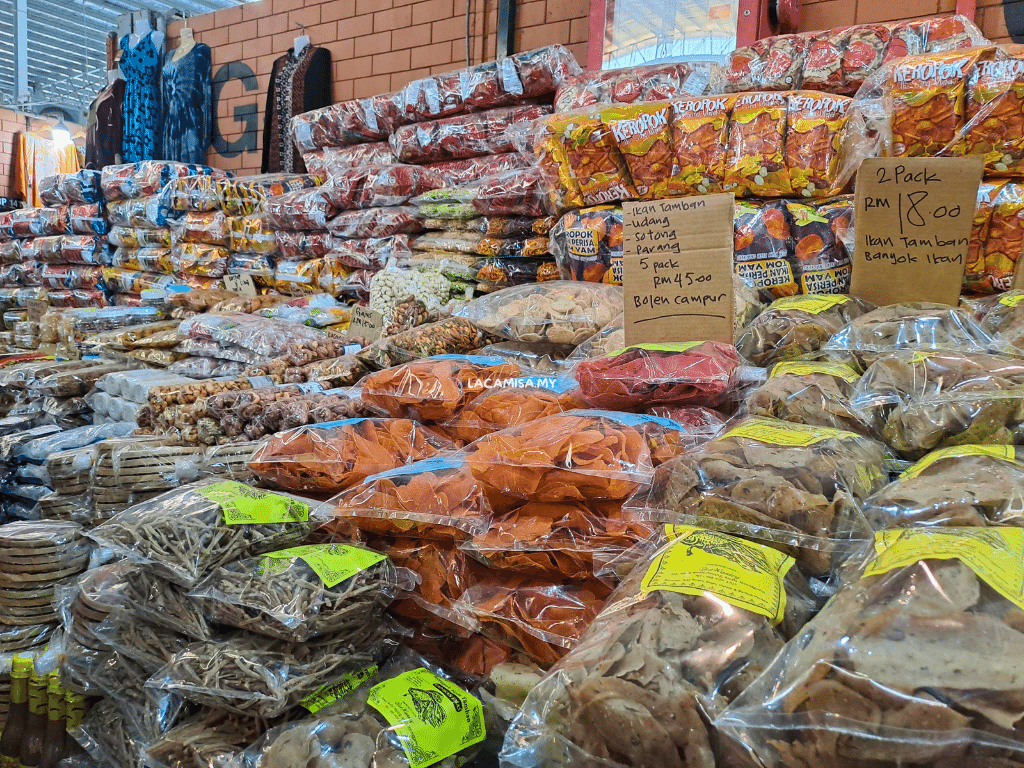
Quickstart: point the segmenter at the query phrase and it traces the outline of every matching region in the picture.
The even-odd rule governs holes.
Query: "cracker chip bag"
[[[966,108],[967,122],[963,139],[966,155],[985,155],[986,175],[1007,176],[1019,175],[1024,169],[1024,53],[995,60],[979,62],[970,79]]]
[[[533,153],[542,172],[547,188],[547,195],[552,208],[556,211],[578,208],[584,205],[583,196],[570,168],[569,160],[560,138],[572,118],[565,115],[556,115],[539,122],[538,135],[533,138]]]
[[[672,132],[672,142],[675,149],[677,170],[667,184],[672,194],[709,194],[723,191],[726,150],[730,114],[737,97],[731,96],[709,96],[704,98],[685,99],[673,101]]]
[[[725,191],[732,191],[739,197],[751,195],[774,197],[793,195],[793,191],[789,171],[786,165],[786,132],[788,100],[785,93],[759,92],[739,95],[732,110],[729,130],[725,171]]]
[[[675,173],[671,131],[672,107],[669,102],[653,102],[648,104],[616,107],[605,110],[601,115],[601,120],[611,132],[614,140],[628,167],[637,194],[640,199],[656,199],[666,197],[669,191],[668,182]]]
[[[983,277],[972,284],[973,288],[981,292],[992,293],[1006,290],[1010,287],[1017,264],[1024,249],[1024,185],[1010,182],[1000,190],[995,200],[984,249],[983,266]]]
[[[1003,181],[994,183],[983,182],[979,187],[976,207],[973,219],[963,284],[964,290],[986,293],[992,289],[985,267],[985,251],[990,231],[996,200],[1007,182]]]
[[[790,174],[792,192],[805,198],[822,197],[834,192],[847,113],[852,100],[841,96],[831,96],[805,91],[788,93],[787,130],[785,149],[785,162]]]
[[[791,240],[801,293],[810,294],[840,294],[848,292],[852,275],[852,261],[847,243],[853,226],[854,204],[852,197],[847,196],[822,204],[814,205],[789,201],[784,202],[790,221]]]
[[[578,185],[585,205],[595,205],[637,198],[637,194],[626,163],[616,144],[612,131],[603,124],[598,111],[576,113],[566,123],[560,137],[573,177]]]

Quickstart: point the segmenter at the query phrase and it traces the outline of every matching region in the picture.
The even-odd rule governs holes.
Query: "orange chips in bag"
[[[1024,169],[1024,56],[1018,55],[978,63],[970,79],[966,110],[967,123],[964,137],[965,153],[971,155],[984,155],[987,175],[1006,176],[1019,175]]]
[[[672,141],[676,154],[676,172],[667,184],[672,194],[707,194],[721,192],[723,188],[729,117],[737,96],[710,96],[705,98],[685,99],[673,102]]]
[[[369,419],[363,418],[303,427],[277,434],[260,447],[249,462],[250,469],[261,479],[280,489],[321,493],[336,493],[363,481],[368,476],[434,456],[444,450],[454,451],[456,446],[446,438],[426,427],[407,419]]]
[[[425,422],[440,422],[451,418],[470,400],[485,390],[522,374],[519,366],[496,358],[477,356],[443,355],[416,361],[372,374],[362,380],[362,400],[371,406],[379,408],[397,418],[406,417]]]
[[[790,93],[787,114],[788,125],[785,156],[793,193],[807,198],[824,196],[836,191],[835,187],[847,113],[852,99],[840,96],[831,96],[807,91]]]
[[[1002,187],[995,199],[984,249],[980,273],[970,287],[974,290],[986,293],[993,293],[1009,289],[1018,262],[1024,249],[1024,185],[1011,182]]]
[[[471,537],[483,533],[490,525],[492,510],[483,488],[460,457],[437,457],[374,475],[332,499],[332,515],[339,520],[351,520],[359,529],[375,534],[447,539]]]
[[[556,212],[577,208],[584,206],[582,193],[570,169],[569,161],[562,143],[561,135],[573,118],[564,115],[553,115],[540,123],[539,134],[534,141],[533,151],[547,183],[549,203]]]
[[[786,93],[758,92],[739,95],[733,107],[729,129],[725,177],[725,191],[732,191],[738,196],[752,195],[768,197],[790,196],[794,193],[786,163],[786,132],[788,99]]]
[[[600,118],[611,132],[612,136],[628,167],[637,195],[640,199],[656,199],[666,197],[669,192],[668,180],[675,174],[671,128],[672,108],[669,102],[653,102],[645,104],[617,107],[605,110]]]
[[[469,443],[491,433],[585,406],[577,388],[569,382],[563,384],[552,378],[540,377],[527,377],[511,380],[508,385],[486,391],[473,400],[452,420],[445,424],[445,431],[455,439]]]
[[[584,204],[588,206],[637,198],[637,192],[632,182],[627,165],[616,144],[612,133],[601,120],[599,112],[575,114],[566,124],[561,136],[562,145],[572,172],[581,192]]]
[[[975,212],[973,218],[963,283],[964,290],[988,293],[991,289],[991,284],[987,277],[984,254],[996,200],[1000,192],[1007,182],[983,183],[979,187]]]
[[[481,438],[468,449],[466,460],[478,480],[492,490],[512,497],[544,502],[558,502],[568,500],[623,499],[651,476],[653,469],[651,454],[641,425],[646,418],[601,411],[575,411],[569,413],[551,416]]]
[[[891,122],[892,143],[889,151],[892,156],[933,156],[948,147],[946,154],[959,155],[964,153],[963,142],[951,146],[964,124],[967,79],[984,49],[970,49],[908,57],[895,63],[892,68],[888,110]]]

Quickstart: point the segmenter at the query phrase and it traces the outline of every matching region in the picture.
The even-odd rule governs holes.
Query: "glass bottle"
[[[66,714],[65,703],[65,693],[61,685],[60,671],[54,671],[49,675],[47,692],[48,696],[46,733],[42,751],[41,768],[54,768],[65,755]]]
[[[11,698],[7,721],[0,739],[0,768],[18,768],[19,762],[21,741],[28,713],[28,682],[33,669],[33,662],[31,658],[18,656],[13,660]]]
[[[72,735],[81,725],[86,713],[86,704],[85,697],[81,694],[68,691],[65,699],[66,713],[66,730],[63,755],[65,757],[74,755],[85,754],[85,751]]]
[[[28,690],[28,711],[22,736],[20,752],[20,767],[25,768],[39,768],[41,759],[47,724],[47,675],[32,674],[29,679]]]

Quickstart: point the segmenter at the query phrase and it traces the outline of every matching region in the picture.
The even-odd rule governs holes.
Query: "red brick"
[[[411,6],[400,6],[400,7],[374,13],[374,32],[399,30],[408,27],[412,24],[412,10]]]
[[[235,42],[225,46],[220,47],[219,56],[226,62],[240,61],[244,58],[248,57],[243,54],[243,44],[239,42]]]
[[[543,0],[536,0],[524,3],[518,6],[516,16],[517,27],[522,28],[526,28],[539,25],[545,23],[546,17],[547,3]]]
[[[431,27],[428,23],[422,25],[414,26],[397,29],[392,32],[392,50],[398,50],[407,48],[411,48],[414,56],[420,47],[423,46],[424,41],[429,39]]]
[[[381,53],[373,57],[372,68],[373,75],[389,73],[401,72],[410,68],[410,52],[406,50]]]
[[[457,19],[446,19],[446,20],[434,22],[432,26],[431,42],[435,43],[460,39],[465,35],[464,26],[458,23]]]
[[[362,98],[388,92],[390,88],[390,74],[363,78],[356,81],[354,91],[354,98]]]
[[[346,77],[350,77],[356,80],[370,76],[372,72],[372,57],[368,56],[367,57],[353,58],[347,61],[337,63],[337,72],[344,73]]]
[[[454,16],[454,7],[453,0],[427,0],[424,2],[418,2],[412,6],[412,24],[432,23],[440,19],[448,18]]]
[[[306,7],[293,10],[288,14],[288,29],[295,30],[298,35],[300,25],[309,28],[321,23],[321,5],[312,5]]]
[[[444,74],[465,66],[465,61],[463,57],[457,61],[453,59],[439,65],[435,65],[430,68],[431,74]]]
[[[286,14],[298,7],[302,7],[301,2],[297,2],[296,0],[273,0],[272,9],[271,14]]]
[[[392,0],[356,0],[356,14],[373,13],[392,8]]]
[[[272,0],[260,0],[257,2],[247,2],[242,7],[242,14],[243,20],[251,20],[264,17],[273,13],[273,9]]]
[[[590,21],[588,17],[570,20],[570,42],[575,43],[587,43],[589,40],[589,27]]]
[[[329,0],[321,5],[321,21],[348,19],[356,15],[356,0]]]
[[[589,0],[558,0],[558,2],[548,2],[547,7],[546,18],[545,19],[547,23],[584,17],[589,14]]]
[[[216,11],[216,20],[217,24],[222,26],[239,23],[243,20],[242,13],[242,8],[239,6],[223,9]]]
[[[226,45],[229,41],[229,27],[220,27],[204,32],[201,39],[206,44],[215,51],[218,46]]]
[[[588,54],[588,43],[575,43],[567,46],[568,50],[573,54],[577,61],[586,63]]]
[[[372,33],[372,27],[373,19],[372,15],[361,15],[339,21],[338,25],[339,29],[339,39],[354,38],[358,38]]]
[[[411,56],[411,66],[416,67],[428,67],[443,63],[450,61],[451,53],[451,44],[446,42],[429,45],[425,45],[412,49]]]
[[[354,42],[351,38],[347,40],[338,40],[322,45],[330,51],[333,62],[344,62],[354,57]],[[351,77],[350,74],[345,76]]]
[[[189,26],[197,33],[206,31],[215,27],[215,13],[207,13],[190,19],[189,20]]]
[[[276,56],[284,55],[288,50],[293,47],[293,40],[299,32],[285,31],[276,34],[272,36],[272,49]]]
[[[257,37],[257,20],[251,20],[232,25],[228,29],[230,42],[242,42],[251,40]]]
[[[568,20],[547,25],[520,29],[516,36],[517,50],[530,50],[552,44],[559,43],[567,43],[570,32],[570,25]]]
[[[329,22],[307,27],[306,32],[311,39],[311,43],[315,46],[322,46],[327,43],[336,41],[338,38],[338,21],[329,21]],[[296,35],[302,34],[300,30],[296,29]]]
[[[894,3],[890,0],[859,0],[857,10],[857,23],[870,23],[882,21],[893,21],[935,14],[938,6],[937,0],[903,0],[898,3]]]
[[[354,56],[374,56],[391,50],[391,32],[382,32],[374,34],[362,36],[355,39]]]
[[[276,14],[258,20],[258,36],[262,37],[269,36],[289,31],[288,18],[286,14]]]
[[[270,55],[261,56],[255,60],[255,66],[252,67],[257,76],[265,76],[271,74],[273,70],[273,66],[274,62],[279,55],[275,53],[271,53]]]
[[[818,2],[804,7],[801,23],[800,31],[817,31],[831,28],[837,26],[847,26],[856,23],[856,3],[850,3],[846,0],[827,0],[823,2]]]

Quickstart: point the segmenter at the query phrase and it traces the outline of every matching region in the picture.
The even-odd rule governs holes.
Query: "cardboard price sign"
[[[362,306],[353,306],[348,334],[350,338],[363,338],[370,342],[375,341],[380,338],[383,330],[383,316],[378,312]]]
[[[645,202],[627,202],[623,204],[623,283],[625,306],[625,336],[627,345],[649,342],[674,342],[709,340],[732,343],[734,334],[733,243],[734,194],[728,193],[680,199]]]
[[[248,297],[255,297],[257,294],[255,283],[251,275],[247,274],[229,274],[224,276],[223,281],[226,289],[233,292]]]
[[[856,184],[855,242],[851,293],[880,306],[904,302],[925,301],[954,305],[958,303],[967,257],[978,189],[982,177],[983,157],[976,156],[951,158],[873,158],[864,160],[858,172]]]
[[[29,299],[26,307],[28,320],[37,322],[44,316],[49,309],[47,302],[35,299]]]

